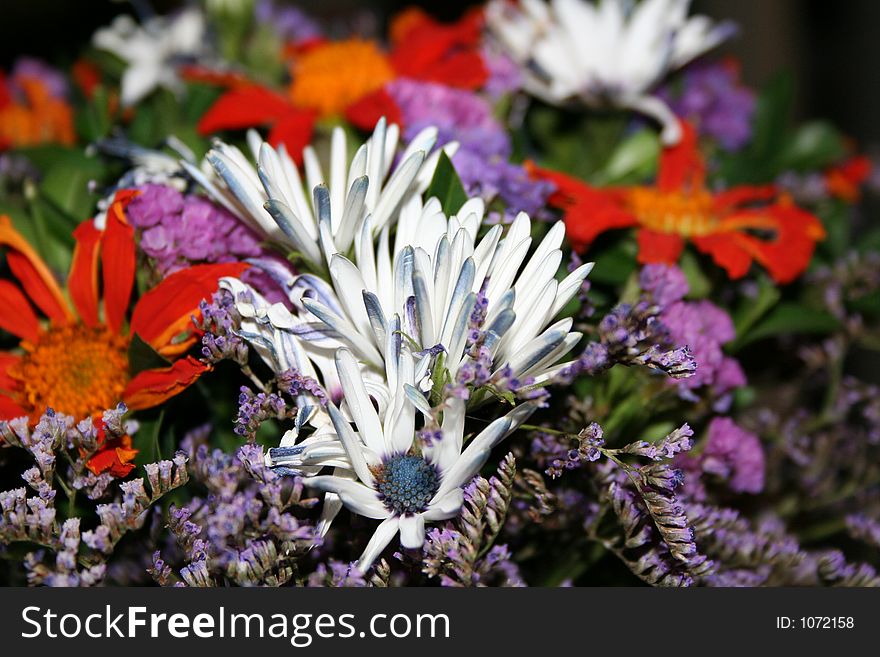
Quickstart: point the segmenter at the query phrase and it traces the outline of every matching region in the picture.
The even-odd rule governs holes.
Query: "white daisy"
[[[461,400],[451,399],[444,408],[440,439],[429,445],[417,444],[415,432],[415,410],[406,391],[414,380],[414,361],[405,348],[398,350],[398,386],[382,419],[361,379],[357,361],[350,351],[341,348],[337,353],[336,362],[347,406],[356,428],[352,429],[348,419],[331,403],[328,408],[336,437],[311,442],[312,462],[338,467],[337,474],[313,476],[304,480],[307,485],[333,495],[350,510],[366,517],[382,520],[358,562],[358,569],[364,573],[399,531],[402,547],[418,549],[424,544],[426,522],[445,520],[457,515],[463,502],[463,487],[478,473],[494,447],[528,418],[537,406],[532,403],[522,404],[505,416],[494,421],[464,447],[465,406]]]
[[[388,337],[388,317],[400,315],[404,332],[421,350],[442,346],[444,367],[452,378],[470,358],[465,352],[472,316],[480,296],[486,300],[486,313],[481,326],[495,372],[509,366],[514,377],[533,377],[536,384],[544,382],[560,367],[558,363],[581,338],[581,333],[571,332],[573,321],[570,317],[550,323],[581,286],[594,263],[584,264],[560,282],[555,277],[562,261],[563,222],[554,225],[526,262],[532,241],[530,218],[521,212],[502,237],[503,228],[496,224],[477,242],[485,208],[482,199],[469,199],[454,216],[446,218],[436,198],[423,203],[416,195],[402,208],[392,249],[388,225],[383,228],[375,245],[370,217],[355,244],[356,263],[339,253],[330,257],[331,290],[323,281],[312,287],[312,279],[297,281],[304,293],[293,300],[315,315],[328,330],[311,335],[316,346],[326,339],[337,341],[354,351],[368,367],[381,372],[384,368],[382,346]]]
[[[326,175],[313,146],[306,147],[303,152],[305,181],[283,144],[276,149],[261,140],[255,131],[248,132],[248,142],[256,168],[238,148],[218,141],[209,152],[201,170],[184,163],[191,175],[219,202],[260,233],[299,253],[312,264],[321,267],[332,253],[349,249],[366,216],[370,214],[375,231],[395,220],[401,204],[410,196],[422,193],[429,186],[439,155],[439,150],[429,155],[437,139],[437,128],[426,128],[411,141],[400,157],[398,165],[394,166],[399,142],[399,128],[381,118],[368,141],[359,147],[350,162],[345,131],[338,127],[332,131],[329,168]],[[454,144],[444,149],[451,153],[456,148]]]
[[[134,105],[160,86],[177,93],[183,89],[183,84],[177,74],[176,60],[195,57],[204,51],[206,25],[204,17],[198,9],[188,9],[173,16],[152,18],[139,25],[128,15],[118,16],[110,26],[96,30],[92,40],[95,47],[112,53],[126,62],[127,66],[121,81],[121,103],[126,106]]]
[[[663,125],[662,139],[666,144],[677,143],[680,138],[680,127],[671,110],[658,98],[650,93],[651,89],[670,72],[679,68],[718,45],[733,33],[735,27],[729,22],[715,23],[705,16],[687,16],[690,0],[643,0],[637,3],[626,0],[553,0],[548,4],[540,0],[491,0],[486,11],[487,25],[511,57],[522,66],[526,90],[552,104],[564,104],[577,100],[591,107],[618,107],[631,109],[653,117]]]

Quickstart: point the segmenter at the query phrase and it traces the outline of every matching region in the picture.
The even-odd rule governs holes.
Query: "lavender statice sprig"
[[[673,345],[668,330],[659,319],[660,307],[643,299],[635,304],[624,303],[617,306],[602,319],[597,329],[597,339],[588,342],[579,358],[559,372],[554,379],[554,383],[569,384],[580,375],[596,376],[618,364],[629,366],[641,366],[661,372],[674,379],[686,378],[695,375],[697,364],[688,347]]]
[[[465,501],[458,519],[443,526],[432,528],[428,533],[424,549],[422,571],[431,578],[438,578],[443,586],[484,586],[494,583],[499,583],[504,586],[524,586],[523,581],[507,547],[494,544],[503,524],[511,502],[516,471],[513,455],[508,455],[502,462],[496,475],[487,480],[477,476],[465,490]]]

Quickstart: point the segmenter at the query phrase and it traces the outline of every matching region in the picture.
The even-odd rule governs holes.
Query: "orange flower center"
[[[630,190],[627,201],[631,212],[636,216],[643,227],[657,232],[678,234],[685,237],[705,235],[714,231],[717,222],[713,212],[713,200],[710,193],[703,189],[687,192],[663,192],[653,188],[640,187]]]
[[[317,110],[322,116],[342,114],[347,107],[367,94],[380,88],[394,77],[394,72],[386,56],[373,42],[355,38],[348,40],[324,44],[307,51],[295,60],[292,71],[293,79],[290,89],[290,96],[293,103],[300,107]]]
[[[81,324],[69,324],[50,329],[42,334],[36,344],[21,342],[26,354],[8,370],[10,375],[21,382],[23,399],[33,412],[40,413],[48,407],[76,418],[84,418],[114,406],[119,402],[128,379],[127,339],[102,326],[89,328]]]

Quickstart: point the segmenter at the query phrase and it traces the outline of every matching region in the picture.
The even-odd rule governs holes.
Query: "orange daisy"
[[[209,367],[186,353],[199,337],[191,317],[199,315],[199,302],[215,292],[219,278],[238,275],[248,266],[243,263],[200,265],[176,272],[139,298],[126,322],[135,276],[135,233],[125,217],[125,207],[137,191],[119,191],[107,214],[106,229],[98,230],[92,220],[83,221],[74,232],[76,244],[67,283],[70,304],[45,263],[5,216],[0,216],[0,245],[6,246],[6,263],[19,285],[9,280],[0,280],[0,328],[20,338],[18,353],[0,351],[0,420],[26,416],[34,423],[48,407],[76,418],[96,417],[122,400],[133,410],[156,406],[193,384]],[[149,369],[132,375],[130,371],[129,348],[135,335],[169,362],[168,366]],[[129,441],[121,439],[106,446],[109,454],[99,453],[88,464],[95,471],[121,467],[134,455]],[[35,307],[49,320],[41,322]],[[99,295],[99,272],[101,280],[103,305]]]
[[[557,191],[550,199],[551,204],[565,211],[566,233],[576,250],[586,250],[597,236],[611,229],[637,227],[638,261],[643,264],[677,262],[687,240],[700,251],[707,254],[734,279],[745,276],[754,261],[763,266],[777,283],[787,283],[798,277],[808,266],[817,241],[824,239],[825,231],[818,218],[795,205],[787,195],[779,193],[775,186],[738,186],[715,194],[705,184],[705,163],[698,149],[696,133],[691,125],[683,124],[683,138],[677,145],[663,150],[655,185],[599,189],[558,172],[531,167],[533,174],[556,183]]]

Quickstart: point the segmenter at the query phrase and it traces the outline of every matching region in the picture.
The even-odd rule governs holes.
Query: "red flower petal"
[[[199,303],[216,291],[219,279],[226,276],[237,276],[250,266],[245,263],[223,263],[198,265],[176,272],[165,279],[157,286],[143,295],[134,308],[131,320],[131,333],[139,336],[164,356],[175,356],[187,351],[194,338],[180,342],[173,341],[177,336],[188,328],[196,329],[192,324],[192,317],[199,314]]]
[[[566,227],[566,236],[577,251],[585,251],[598,235],[608,230],[636,225],[637,219],[622,205],[622,191],[613,188],[597,189],[580,180],[558,172],[538,168],[527,161],[526,167],[531,175],[547,180],[555,184],[557,189],[549,198],[550,204],[564,210],[564,219]]]
[[[86,466],[91,472],[97,475],[105,471],[114,477],[121,478],[126,476],[136,467],[131,461],[138,455],[138,450],[131,448],[131,438],[127,435],[106,442],[97,453],[87,461]]]
[[[404,126],[401,113],[398,105],[386,90],[382,88],[368,94],[348,107],[345,114],[346,119],[355,126],[365,131],[372,131],[380,118],[385,117],[389,123],[397,124],[402,130]]]
[[[302,151],[310,143],[317,115],[313,110],[289,109],[287,113],[275,123],[268,137],[269,143],[276,147],[283,144],[291,158],[299,165],[302,160]]]
[[[17,354],[5,353],[0,352],[0,391],[13,391],[18,387],[19,381],[8,375],[8,368],[18,362],[20,358]]]
[[[690,123],[681,121],[682,138],[676,145],[665,148],[661,152],[657,182],[657,187],[664,192],[678,191],[691,187],[702,187],[705,174],[705,164],[698,147],[697,133]]]
[[[103,232],[94,226],[94,221],[90,219],[83,222],[74,230],[73,234],[76,240],[71,268],[68,277],[67,285],[72,300],[80,318],[86,326],[93,327],[98,324],[98,304],[99,298],[98,277],[99,248]]]
[[[208,135],[221,130],[231,130],[248,128],[273,123],[292,110],[292,106],[286,97],[256,84],[243,87],[235,88],[222,95],[201,118],[197,127],[199,134]]]
[[[156,406],[177,395],[195,382],[209,368],[206,364],[192,357],[188,356],[177,361],[171,366],[167,368],[146,370],[135,376],[128,384],[123,394],[123,399],[130,409],[139,410]]]
[[[0,245],[6,245],[9,249],[6,255],[7,262],[13,274],[19,281],[30,299],[47,317],[56,322],[64,322],[73,318],[59,286],[44,261],[14,227],[9,217],[0,214]]]
[[[711,256],[717,265],[723,268],[731,279],[737,279],[745,276],[751,265],[756,240],[740,233],[730,232],[691,238],[697,249]]]
[[[11,420],[20,417],[26,417],[27,413],[15,402],[8,396],[0,394],[0,420]]]
[[[117,194],[107,214],[107,223],[102,240],[101,256],[105,322],[114,331],[119,331],[127,311],[135,279],[136,249],[134,238],[134,229],[128,222],[123,210],[134,196],[129,189]]]
[[[680,235],[673,233],[662,233],[646,229],[640,229],[637,233],[637,240],[639,248],[637,261],[643,264],[675,264],[678,260],[684,247],[684,240]]]
[[[18,337],[33,343],[37,340],[40,333],[39,320],[27,299],[17,286],[7,280],[0,280],[0,327]]]
[[[481,10],[470,12],[457,22],[450,24],[439,23],[419,10],[402,13],[392,27],[395,45],[389,57],[393,67],[400,76],[420,80],[440,82],[452,86],[474,89],[483,85],[488,77],[488,71],[480,53],[481,32],[483,19]]]

